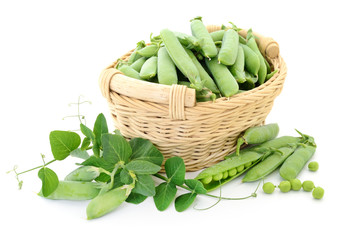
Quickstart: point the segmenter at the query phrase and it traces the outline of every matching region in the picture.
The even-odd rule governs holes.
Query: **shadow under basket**
[[[263,84],[251,90],[237,94],[229,98],[224,97],[216,99],[215,102],[195,102],[195,90],[181,85],[175,85],[169,86],[135,79],[125,76],[115,68],[117,61],[113,63],[102,71],[99,82],[102,94],[107,99],[110,111],[114,121],[115,128],[120,130],[121,134],[128,139],[139,137],[150,140],[162,153],[165,159],[175,156],[183,157],[187,171],[197,171],[210,166],[224,159],[224,157],[235,150],[237,139],[242,132],[251,127],[263,124],[273,105],[274,99],[281,93],[287,72],[287,66],[279,54],[278,44],[271,38],[255,33],[257,42],[262,53],[270,63],[272,69],[278,69],[277,73],[270,79]],[[211,25],[206,27],[210,32],[220,30],[219,26]],[[124,60],[128,58],[133,51],[132,50],[120,58]],[[242,30],[238,33],[245,37],[246,31]]]

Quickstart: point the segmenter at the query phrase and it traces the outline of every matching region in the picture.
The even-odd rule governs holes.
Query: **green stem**
[[[34,168],[21,172],[17,173],[17,175],[18,175],[32,171],[43,167],[48,165],[58,160],[55,159],[53,160],[52,160],[44,164],[45,165],[38,166]]]

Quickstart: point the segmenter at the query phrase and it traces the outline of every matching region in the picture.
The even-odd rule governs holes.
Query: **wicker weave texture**
[[[124,76],[115,68],[116,62],[104,69],[98,81],[103,95],[107,98],[110,111],[113,117],[115,128],[120,130],[123,136],[127,138],[141,137],[150,140],[163,154],[166,159],[173,156],[181,156],[184,160],[187,171],[197,171],[223,160],[225,156],[235,150],[236,140],[242,132],[251,127],[263,124],[273,105],[274,100],[282,90],[287,72],[287,67],[281,56],[269,60],[274,69],[280,69],[273,77],[262,85],[249,91],[237,94],[229,98],[221,98],[213,102],[201,102],[192,107],[183,106],[182,94],[186,91],[182,88],[175,90],[176,84],[172,91],[176,94],[171,94],[169,104],[164,104],[137,99],[117,93],[115,89],[111,89],[111,82]],[[124,55],[122,59],[129,57],[132,51]],[[175,97],[178,91],[181,97]],[[176,110],[171,106],[177,106]]]

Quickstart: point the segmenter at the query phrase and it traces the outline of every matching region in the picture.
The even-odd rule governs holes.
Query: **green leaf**
[[[94,143],[95,141],[95,135],[92,130],[85,125],[81,123],[80,126],[81,132],[89,139]]]
[[[126,140],[125,138],[119,135],[116,135],[107,133],[102,135],[103,152],[103,156],[105,161],[114,165],[120,161],[127,163],[132,153],[132,151],[130,145]]]
[[[137,181],[135,185],[135,188],[131,191],[133,192],[141,194],[145,196],[154,196],[155,194],[155,184],[151,176],[149,175],[145,175],[137,174],[136,177],[137,177]]]
[[[161,167],[152,163],[147,161],[137,160],[136,161],[132,161],[127,164],[126,165],[126,169],[129,170],[130,170],[137,174],[154,174],[160,171]]]
[[[163,211],[167,209],[170,204],[173,200],[176,194],[177,190],[177,189],[174,183],[170,182],[164,182],[157,186],[156,189],[156,193],[154,197],[154,201],[155,205],[158,210]]]
[[[100,157],[100,147],[96,141],[94,144],[93,142],[93,145],[92,150],[94,155],[98,157]]]
[[[165,165],[166,174],[168,178],[172,182],[176,184],[177,185],[181,185],[184,183],[185,175],[186,171],[184,162],[182,158],[175,156],[176,157],[172,157],[166,160]]]
[[[93,156],[91,156],[83,162],[82,161],[81,165],[86,166],[92,166],[102,168],[110,172],[114,169],[114,165],[112,164],[108,164],[103,158],[92,155]]]
[[[140,160],[148,161],[157,165],[161,166],[164,158],[162,154],[149,140],[140,138],[134,138],[130,140],[130,145],[132,149],[132,153],[131,157],[131,161]]]
[[[41,191],[43,196],[46,197],[50,195],[51,193],[55,191],[59,183],[58,177],[54,171],[48,168],[44,167],[40,169],[38,173],[38,177],[41,179],[42,183],[42,187]]]
[[[91,142],[91,140],[87,137],[85,137],[82,142],[81,146],[81,150],[86,150],[89,146]]]
[[[70,153],[70,156],[83,159],[85,160],[89,158],[89,155],[87,151],[80,149],[82,148],[78,148],[74,150]]]
[[[182,195],[181,195],[176,198],[175,201],[175,207],[176,211],[181,212],[186,210],[194,201],[197,195],[196,193],[187,193]]]
[[[142,203],[146,198],[147,200],[147,196],[142,195],[137,193],[131,192],[127,199],[126,198],[126,202],[132,203],[134,204],[138,204]]]
[[[80,137],[77,133],[66,131],[61,131],[55,130],[57,131],[52,131],[49,136],[51,149],[53,155],[56,160],[62,160],[69,156],[72,151],[76,149],[77,149],[81,142],[81,138]]]
[[[120,181],[125,184],[131,184],[133,182],[133,178],[131,177],[129,173],[126,169],[122,169],[122,171],[120,173]]]
[[[207,191],[204,187],[202,183],[198,180],[194,179],[186,179],[185,182],[186,185],[196,193],[200,194],[204,194],[208,192]]]
[[[107,122],[105,117],[102,113],[98,115],[94,124],[93,132],[95,137],[95,141],[98,147],[102,146],[102,134],[107,133],[108,133],[108,131]]]

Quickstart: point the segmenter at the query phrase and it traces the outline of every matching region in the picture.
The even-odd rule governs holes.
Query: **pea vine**
[[[128,141],[123,137],[119,131],[109,132],[106,120],[104,114],[99,114],[96,119],[92,129],[86,126],[83,115],[81,119],[78,106],[78,117],[80,121],[80,134],[75,131],[67,131],[55,130],[50,132],[49,137],[51,151],[54,159],[47,161],[42,153],[43,164],[39,166],[22,172],[18,172],[16,167],[12,170],[15,174],[21,189],[23,182],[19,179],[19,175],[38,169],[38,176],[42,183],[40,195],[49,198],[58,188],[61,181],[55,172],[49,167],[51,163],[63,161],[69,157],[75,157],[81,160],[77,165],[77,167],[72,173],[83,167],[91,167],[91,170],[87,170],[87,179],[92,174],[92,178],[86,180],[96,182],[100,188],[99,195],[103,194],[117,188],[125,188],[127,195],[125,201],[129,203],[139,204],[149,197],[153,197],[156,208],[161,211],[166,210],[174,200],[175,210],[181,212],[189,208],[193,203],[198,195],[219,199],[213,206],[221,200],[238,200],[252,197],[256,197],[257,187],[254,193],[246,197],[240,198],[229,198],[218,196],[208,194],[201,181],[194,179],[186,179],[186,168],[183,159],[177,156],[174,156],[165,160],[162,154],[149,140],[141,138],[133,138]],[[177,196],[180,189],[188,191]],[[165,174],[159,173],[164,165]],[[157,186],[155,179],[161,182]],[[89,172],[96,170],[97,174]],[[67,175],[64,181],[69,180]],[[75,200],[78,200],[76,195]]]

